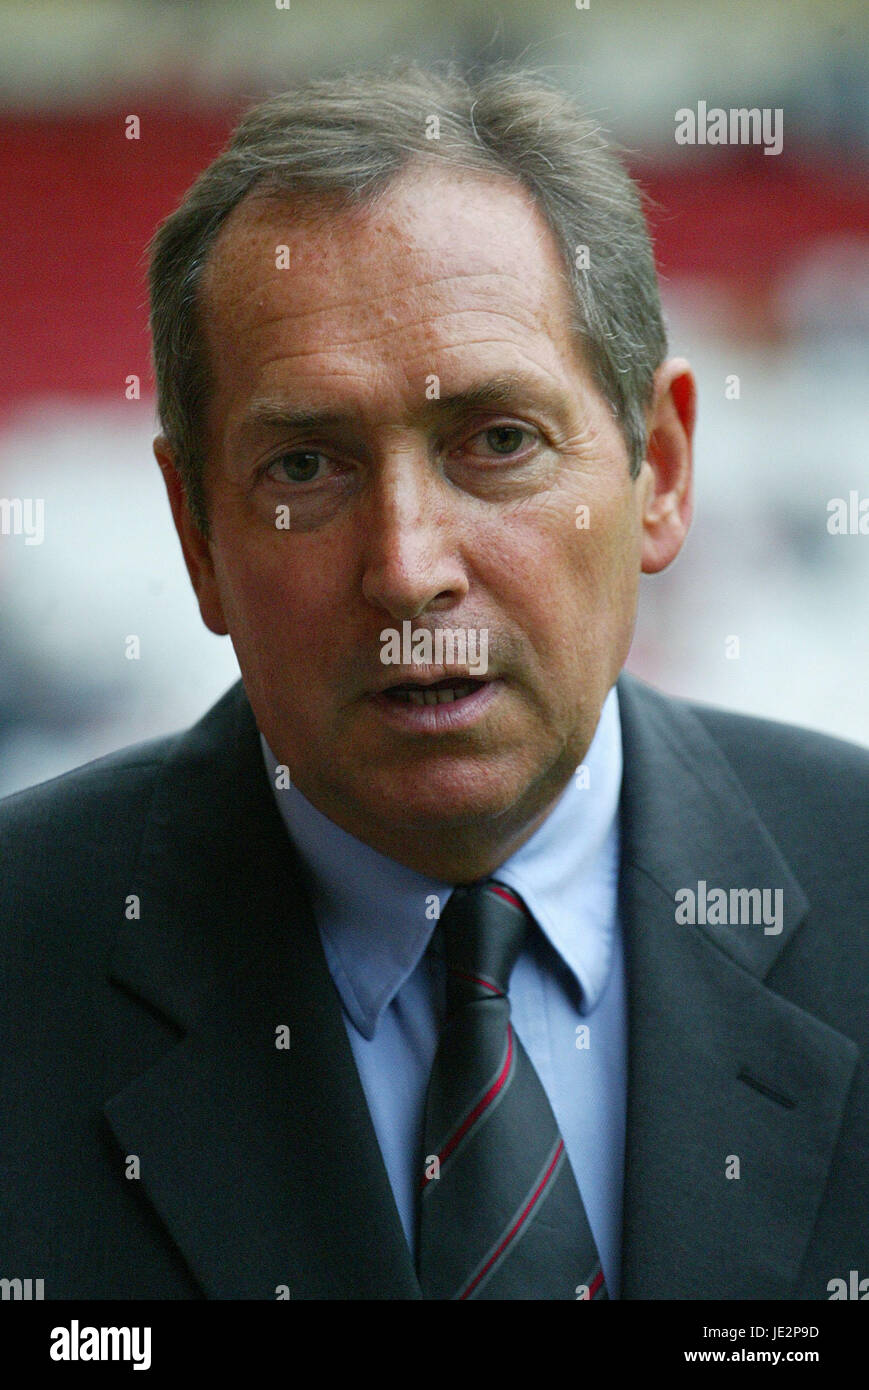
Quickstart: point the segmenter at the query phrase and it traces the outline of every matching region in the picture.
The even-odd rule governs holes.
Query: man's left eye
[[[506,457],[517,452],[521,449],[526,438],[530,439],[534,436],[532,431],[514,424],[499,424],[488,428],[474,436],[469,444],[476,440],[483,440],[494,456]],[[466,452],[473,452],[469,447]]]

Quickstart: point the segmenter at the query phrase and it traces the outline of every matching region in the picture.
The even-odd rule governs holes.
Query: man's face
[[[581,761],[630,645],[654,478],[649,464],[631,481],[625,442],[571,337],[568,298],[555,245],[531,198],[507,180],[417,169],[403,174],[376,206],[315,218],[301,205],[249,197],[227,219],[211,257],[203,285],[203,322],[215,380],[208,422],[209,455],[205,480],[211,535],[202,545],[180,524],[205,623],[230,633],[258,725],[301,793],[338,824],[395,858],[446,877],[487,871],[539,821]],[[436,706],[387,687],[437,683],[450,669],[382,662],[383,632],[406,623],[413,633],[448,628],[488,636],[488,671],[471,692]],[[503,397],[466,399],[496,381]]]

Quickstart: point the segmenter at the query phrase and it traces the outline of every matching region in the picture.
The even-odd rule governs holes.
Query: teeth
[[[420,706],[426,705],[431,706],[452,703],[472,693],[474,689],[472,685],[465,683],[452,688],[446,689],[429,688],[394,692],[393,697],[405,702]]]

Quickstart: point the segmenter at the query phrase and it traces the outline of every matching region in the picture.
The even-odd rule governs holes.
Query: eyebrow
[[[423,402],[415,414],[425,417],[459,417],[484,408],[503,408],[533,404],[563,415],[568,405],[566,394],[552,386],[547,386],[533,378],[509,374],[502,374],[447,396]],[[294,408],[281,400],[262,398],[253,401],[237,427],[236,442],[262,430],[309,431],[347,426],[357,419],[355,412]]]

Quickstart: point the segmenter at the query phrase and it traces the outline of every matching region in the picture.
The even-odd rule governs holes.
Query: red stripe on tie
[[[467,1298],[499,1257],[516,1236],[543,1192],[556,1166],[564,1148],[563,1140],[560,1140],[554,1155],[543,1177],[520,1215],[501,1243],[470,1284],[460,1296],[460,1301]]]
[[[450,974],[454,976],[479,985],[489,990],[500,997],[504,997],[503,992],[494,984],[484,979],[450,967]]]
[[[438,1156],[439,1165],[444,1162],[471,1127],[490,1105],[503,1087],[509,1074],[513,1052],[513,1028],[508,1024],[508,1043],[505,1060],[500,1073],[489,1089],[447,1142]],[[421,1191],[434,1179],[424,1175],[420,1189]]]
[[[502,885],[494,883],[489,884],[491,890],[503,899],[520,910],[524,912],[525,910],[524,906],[520,899],[514,895],[511,891]]]
[[[589,1286],[589,1301],[593,1298],[603,1283],[604,1279],[602,1268]]]

